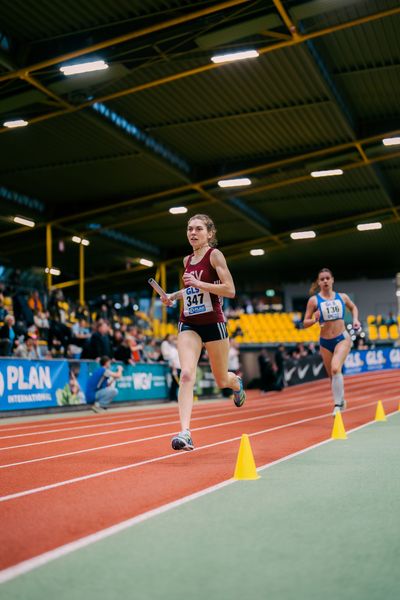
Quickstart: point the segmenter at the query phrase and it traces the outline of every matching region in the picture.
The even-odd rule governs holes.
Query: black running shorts
[[[204,343],[228,338],[228,334],[226,324],[222,322],[203,325],[198,325],[180,322],[179,321],[178,329],[179,333],[186,331],[193,331],[197,333],[200,337]]]

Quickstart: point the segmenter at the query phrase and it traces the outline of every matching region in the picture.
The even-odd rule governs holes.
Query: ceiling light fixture
[[[14,222],[31,228],[35,227],[35,223],[33,220],[22,217],[17,216],[13,218]]]
[[[18,120],[7,121],[3,123],[3,126],[9,128],[13,128],[24,127],[28,125],[28,121],[21,119],[16,119]]]
[[[188,210],[186,207],[182,206],[178,206],[176,207],[172,207],[168,210],[172,214],[183,214],[188,212]]]
[[[343,170],[341,169],[333,169],[329,170],[313,171],[310,173],[312,177],[316,178],[321,177],[336,176],[343,175]]]
[[[371,223],[358,224],[357,226],[357,230],[359,231],[376,230],[382,229],[382,223],[380,222],[373,222]]]
[[[231,62],[239,60],[243,60],[251,58],[255,58],[259,56],[259,53],[255,50],[246,50],[248,51],[243,51],[228,53],[211,57],[211,61],[214,63],[218,63]]]
[[[144,266],[152,267],[154,265],[153,261],[147,259],[141,258],[139,261],[140,264]]]
[[[61,66],[59,70],[65,75],[67,76],[107,69],[110,66],[103,60],[96,60],[98,61],[93,61],[75,64]]]
[[[382,142],[385,146],[400,145],[400,137],[393,137],[391,138],[384,138],[382,141]]]
[[[260,256],[265,254],[265,253],[264,249],[251,249],[250,252],[251,255],[254,256]]]
[[[83,246],[87,246],[90,244],[89,240],[82,238],[78,236],[73,236],[72,239],[72,241],[78,244],[85,245]]]
[[[46,273],[50,273],[51,275],[58,276],[62,273],[61,272],[59,269],[55,268],[46,268],[45,271]]]
[[[235,179],[219,180],[218,182],[218,186],[222,188],[239,187],[251,185],[252,181],[248,178],[237,178]]]
[[[317,237],[315,231],[309,230],[311,231],[306,231],[294,232],[290,234],[290,236],[293,240],[304,239],[309,239]]]

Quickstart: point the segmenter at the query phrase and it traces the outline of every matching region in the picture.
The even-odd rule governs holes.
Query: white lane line
[[[52,425],[74,425],[74,427],[64,427],[54,430],[43,430],[43,427],[52,426],[51,422],[44,421],[40,423],[12,427],[4,426],[3,430],[0,423],[0,432],[38,428],[42,428],[41,432],[23,433],[19,435],[36,435],[75,429],[98,427],[117,424],[124,424],[132,421],[139,422],[148,420],[159,417],[169,418],[170,414],[164,414],[169,412],[172,414],[176,409],[168,405],[154,409],[151,416],[142,416],[145,409],[137,407],[132,411],[124,413],[131,418],[136,410],[140,413],[132,418],[119,421],[106,421],[106,419],[121,418],[121,414],[113,416],[109,415],[100,417],[103,421],[93,424],[94,414],[90,417],[77,417],[74,419],[62,421],[58,420]],[[308,382],[299,386],[289,387],[285,388],[283,393],[274,391],[268,392],[268,396],[257,394],[257,402],[268,400],[285,399],[289,400],[292,398],[308,395],[305,388],[312,388],[313,395],[317,392],[315,388],[321,387],[321,392],[325,391],[325,387],[330,385],[327,379],[323,379],[312,382]],[[398,378],[398,373],[393,373],[386,371],[378,371],[380,372],[359,374],[347,376],[346,383],[346,389],[350,390],[357,386],[365,387],[365,380],[367,377],[369,383],[374,379],[383,383],[387,383],[396,382]],[[217,410],[222,407],[216,406],[194,405],[194,412],[204,410]],[[10,436],[0,436],[0,439],[5,439],[9,437],[17,437],[17,434]],[[221,404],[225,401],[219,398],[216,403]],[[88,425],[82,425],[82,423],[88,423]]]
[[[222,489],[237,482],[233,477],[220,483],[161,506],[89,535],[41,554],[35,557],[26,560],[5,569],[0,572],[0,583],[4,583],[47,564],[62,557],[101,541],[116,534],[136,525],[193,501]],[[257,468],[257,471],[263,471],[299,456],[333,441],[329,438],[269,463],[267,463]],[[349,435],[374,423],[374,420],[349,430],[345,433]],[[387,415],[389,418],[398,413],[397,411]]]
[[[52,489],[95,478],[113,473],[119,472],[171,458],[185,455],[187,453],[173,453],[138,462],[125,465],[66,480],[18,492],[0,497],[0,502],[3,502],[46,491]],[[280,425],[248,434],[252,437],[295,426],[328,417],[332,417],[332,413],[330,410],[328,413]],[[196,452],[223,444],[226,444],[241,439],[241,435],[229,439],[216,442],[195,448],[194,452]],[[369,406],[376,405],[376,401],[348,409],[346,412],[350,412],[362,409]],[[192,429],[195,431],[226,426],[227,423],[223,423],[214,425],[210,427],[203,427]],[[245,420],[254,420],[255,418]]]
[[[98,415],[92,417],[92,423],[88,425],[79,425],[71,427],[63,427],[58,429],[54,429],[0,436],[0,440],[39,435],[46,435],[51,433],[66,432],[82,429],[88,429],[111,426],[122,424],[125,425],[130,422],[139,423],[146,421],[159,419],[160,418],[170,418],[177,413],[177,404],[171,414],[154,415],[154,413],[150,416],[135,418],[137,417],[115,421],[102,421],[97,423],[93,423],[93,418],[98,418]],[[221,410],[222,406],[214,406],[212,407],[203,405],[196,410],[197,406],[194,406],[193,414],[194,413],[206,411],[212,416],[215,411]],[[304,398],[305,393],[300,393],[282,396],[278,398],[284,402],[289,402],[298,398]],[[252,405],[256,404],[265,406],[266,397],[263,396],[251,401]],[[230,403],[229,399],[226,399],[226,404]]]
[[[96,447],[68,452],[44,457],[40,457],[3,465],[0,465],[0,469],[1,469],[53,459],[78,454],[127,445],[172,436],[176,432],[174,431],[155,436],[132,440]],[[193,428],[192,431],[197,431],[205,429],[209,429],[257,420],[270,418],[314,409],[327,406],[325,402],[308,407],[302,407],[295,409],[277,412],[270,414],[265,414],[258,416],[239,419],[202,427]],[[174,421],[169,424],[175,423]]]
[[[106,431],[67,437],[63,438],[58,438],[10,446],[0,447],[0,452],[8,450],[49,444],[54,443],[87,438],[92,437],[97,437],[107,435],[112,435],[123,432],[147,429],[154,427],[159,427],[171,425],[180,422],[177,415],[174,420],[165,422],[118,429],[113,429]],[[191,421],[195,421],[222,417],[231,415],[232,411],[232,407],[230,404],[224,412],[201,415],[192,418]],[[241,414],[247,414],[271,408],[258,401],[255,407],[253,401],[250,406],[241,409]],[[287,402],[282,402],[282,406],[288,404],[290,405],[302,403],[305,401],[303,397],[299,400],[294,400]]]
[[[92,437],[98,437],[108,435],[115,435],[115,434],[148,429],[157,427],[168,426],[179,422],[177,418],[172,421],[147,425],[143,425],[106,431],[54,439],[31,442],[4,447],[0,447],[0,452],[16,449],[44,445],[61,442],[84,439]],[[223,412],[197,416],[192,418],[193,421],[230,416],[232,407],[230,406]],[[257,400],[256,406],[242,408],[241,414],[249,414],[261,410],[272,408],[261,401],[260,404]],[[281,406],[285,406],[287,403],[291,406],[299,404],[303,405],[307,400],[301,395],[300,398],[295,400],[292,399],[282,402]],[[363,399],[373,394],[362,394]],[[353,393],[353,399],[359,395]],[[386,392],[392,392],[389,388]],[[307,405],[305,408],[308,409]]]
[[[159,439],[173,435],[173,431],[165,434],[110,444],[52,455],[43,457],[39,457],[22,461],[0,465],[0,469],[8,468],[26,464],[44,461],[77,454],[83,454],[89,452],[137,443],[149,440]],[[300,407],[273,413],[265,413],[255,417],[243,418],[242,416],[236,420],[226,421],[219,424],[192,429],[192,431],[196,431],[209,428],[211,429],[217,427],[244,422],[275,417],[313,409],[325,406],[327,401],[324,402]],[[165,426],[174,424],[178,422],[177,420],[166,423],[129,428],[128,431],[146,429],[159,426]],[[63,440],[51,440],[47,441],[39,442],[5,448],[0,448],[0,450],[4,450],[44,444]],[[222,414],[193,418],[192,422],[198,420],[202,421],[211,418],[225,416],[229,416],[233,413],[231,411]],[[362,394],[361,398],[353,397],[353,401],[359,399],[364,400],[376,394],[374,392],[369,394]],[[72,438],[65,438],[68,440],[101,435],[104,435],[111,432],[104,432],[101,434],[94,434]],[[259,408],[249,409],[245,412],[241,411],[241,415],[263,410],[263,406]],[[110,433],[117,433],[125,430],[117,430]],[[390,400],[393,398],[383,399]],[[298,404],[299,400],[294,403]]]

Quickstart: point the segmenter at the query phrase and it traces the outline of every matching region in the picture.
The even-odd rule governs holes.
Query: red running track
[[[228,401],[196,404],[193,411],[192,432],[196,448],[193,452],[173,452],[170,447],[170,437],[179,430],[176,405],[152,409],[137,409],[125,413],[84,416],[0,425],[0,508],[2,516],[1,548],[8,548],[0,560],[2,569],[38,555],[232,478],[241,434],[248,433],[257,466],[267,464],[330,438],[333,424],[331,395],[328,380],[323,380],[264,395],[252,390],[244,407],[237,409]],[[343,416],[346,429],[358,427],[374,419],[377,401],[381,400],[387,413],[397,410],[400,398],[398,371],[346,377],[348,408]]]

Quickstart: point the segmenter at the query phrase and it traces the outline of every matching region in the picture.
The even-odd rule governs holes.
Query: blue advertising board
[[[167,374],[171,371],[167,364],[147,363],[148,364],[139,363],[133,365],[125,365],[122,377],[116,381],[116,386],[119,392],[115,399],[116,402],[139,400],[168,399]]]
[[[347,358],[343,370],[344,374],[349,375],[380,370],[393,369],[400,369],[400,348],[381,348],[379,349],[363,350],[359,351],[355,350],[350,353]]]
[[[94,361],[41,360],[11,359],[0,359],[0,411],[42,408],[86,404],[85,391],[89,375],[100,366]],[[118,395],[115,400],[119,402],[142,400],[162,400],[168,398],[167,375],[169,367],[163,364],[158,364],[136,363],[138,364],[125,366],[121,379],[117,380]]]

